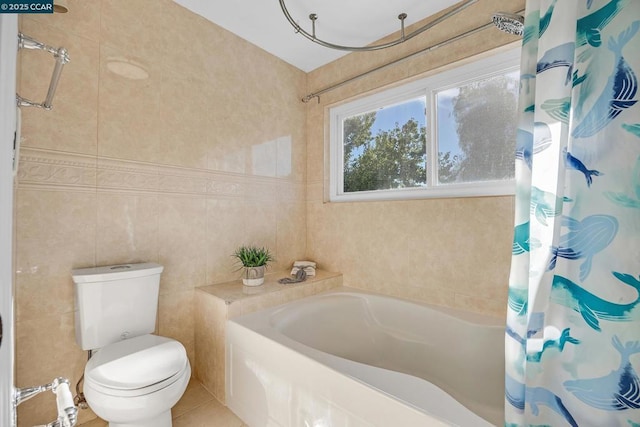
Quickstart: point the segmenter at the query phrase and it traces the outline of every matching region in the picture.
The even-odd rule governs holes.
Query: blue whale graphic
[[[573,62],[575,43],[573,42],[569,42],[554,47],[545,52],[541,59],[538,61],[536,70],[538,74],[553,68],[562,67],[567,67],[568,69],[565,81],[565,85],[572,81],[573,71]]]
[[[557,257],[573,260],[584,258],[585,260],[580,267],[580,280],[585,280],[590,273],[593,257],[608,246],[614,238],[617,233],[618,227],[618,222],[615,217],[608,215],[591,215],[580,221],[574,219],[566,216],[562,218],[562,226],[569,229],[568,233],[560,236],[559,246],[552,248],[552,257],[548,266],[548,270],[555,268]]]
[[[565,164],[567,168],[576,170],[584,174],[588,187],[590,187],[593,180],[592,176],[599,176],[603,174],[596,170],[589,170],[579,159],[575,157],[569,152],[564,147],[563,152],[565,156]]]
[[[546,226],[548,217],[555,217],[561,214],[563,202],[569,202],[573,200],[566,197],[559,197],[552,193],[543,191],[532,185],[531,194],[531,200],[530,209],[531,213],[535,215],[536,219],[542,224]]]
[[[552,137],[551,130],[548,124],[543,122],[534,122],[534,132],[533,153],[536,154],[548,148],[552,143]]]
[[[520,84],[519,86],[521,91],[523,91],[528,94],[529,92],[530,94],[531,86],[531,81],[535,79],[535,74],[528,73],[524,73],[520,75]],[[529,106],[531,112],[532,110],[533,112],[533,106]],[[529,110],[525,108],[525,112]]]
[[[636,289],[638,296],[635,301],[625,304],[620,304],[604,300],[591,293],[572,281],[564,277],[557,275],[553,277],[551,296],[552,301],[580,313],[587,324],[596,331],[601,331],[600,327],[599,320],[616,321],[636,321],[640,320],[640,312],[633,311],[640,302],[640,281],[630,275],[617,272],[611,273],[620,281]]]
[[[551,130],[547,124],[543,122],[535,122],[534,127],[535,139],[531,133],[522,129],[517,129],[516,140],[516,147],[515,158],[524,161],[530,170],[532,167],[532,160],[533,154],[536,154],[548,148],[552,142]]]
[[[635,21],[619,35],[617,41],[610,37],[607,48],[614,53],[616,66],[614,73],[610,76],[604,89],[590,110],[572,132],[572,136],[576,138],[585,138],[595,134],[606,126],[624,110],[634,105],[637,101],[636,96],[638,84],[637,77],[622,55],[622,49],[633,37],[640,27],[640,21]]]
[[[557,99],[548,99],[542,103],[541,107],[548,115],[562,123],[569,124],[569,115],[571,107],[571,100],[570,96],[565,98]]]
[[[531,170],[532,166],[533,146],[533,135],[529,132],[521,129],[517,129],[516,138],[516,144],[515,159],[524,161],[527,166]]]
[[[634,370],[629,357],[636,353],[640,353],[640,341],[628,342],[623,346],[618,337],[614,336],[612,340],[613,346],[621,355],[620,367],[616,370],[605,376],[597,378],[565,381],[563,385],[580,400],[595,408],[608,411],[618,411],[640,408],[640,379]]]
[[[541,387],[529,387],[517,381],[508,375],[506,375],[505,382],[505,397],[508,403],[519,410],[524,410],[526,402],[531,406],[532,414],[536,416],[539,414],[539,405],[543,405],[548,407],[552,410],[560,415],[573,427],[579,426],[571,414],[564,405],[561,398],[556,395],[549,390]]]

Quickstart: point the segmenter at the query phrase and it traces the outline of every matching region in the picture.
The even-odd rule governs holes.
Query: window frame
[[[479,80],[520,70],[520,47],[487,56],[473,57],[470,62],[450,64],[446,69],[424,78],[390,88],[329,108],[329,202],[338,202],[417,199],[428,198],[473,197],[515,195],[515,179],[495,181],[483,181],[459,183],[437,184],[438,152],[437,116],[436,96],[438,92],[457,87]],[[374,111],[417,98],[422,96],[426,96],[426,135],[427,139],[426,186],[420,187],[364,191],[344,193],[344,174],[343,120],[349,117]]]

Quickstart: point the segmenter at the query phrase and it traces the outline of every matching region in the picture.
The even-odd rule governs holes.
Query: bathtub
[[[504,325],[502,320],[462,311],[439,308],[347,288],[339,289],[228,320],[226,332],[226,404],[249,426],[329,427],[334,426],[480,426],[503,425],[504,399]]]

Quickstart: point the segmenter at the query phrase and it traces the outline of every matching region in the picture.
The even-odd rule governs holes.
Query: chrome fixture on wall
[[[54,379],[51,383],[33,387],[15,389],[13,401],[14,408],[22,403],[43,392],[48,391],[52,391],[56,396],[56,404],[58,412],[57,419],[41,427],[74,427],[77,422],[77,415],[78,411],[73,402],[73,399],[69,387],[69,381],[65,378],[59,377]]]
[[[17,105],[20,107],[36,107],[48,110],[52,109],[52,100],[54,96],[62,70],[63,66],[70,61],[68,54],[66,49],[62,47],[56,48],[49,46],[19,32],[18,37],[18,49],[34,49],[47,51],[53,55],[56,61],[49,87],[45,100],[41,103],[34,102],[21,97],[17,93]]]
[[[348,46],[331,43],[321,39],[316,36],[315,25],[318,15],[312,12],[309,16],[312,27],[311,33],[305,30],[293,19],[286,7],[284,0],[279,0],[280,6],[284,15],[297,33],[299,33],[311,41],[328,48],[346,51],[371,51],[378,50],[398,45],[422,33],[465,9],[469,6],[477,2],[479,0],[467,0],[447,13],[415,30],[409,34],[405,34],[404,20],[408,17],[406,13],[400,13],[397,18],[400,20],[400,37],[390,42],[375,45],[361,46]]]
[[[498,12],[493,15],[492,19],[495,26],[499,29],[509,34],[515,35],[522,36],[523,32],[524,24],[524,18],[522,15],[504,12]]]

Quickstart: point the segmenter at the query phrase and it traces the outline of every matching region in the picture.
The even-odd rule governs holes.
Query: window
[[[330,109],[330,200],[338,201],[472,196],[514,194],[514,167],[519,76],[519,49],[510,51],[481,59],[430,77],[368,96]]]

